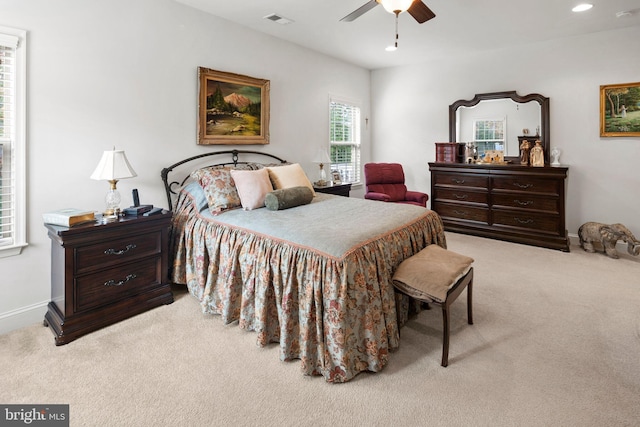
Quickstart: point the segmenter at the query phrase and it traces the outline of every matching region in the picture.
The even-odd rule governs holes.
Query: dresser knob
[[[456,184],[464,184],[465,182],[465,180],[464,179],[460,180],[461,179],[452,178],[452,182]]]
[[[515,203],[522,206],[527,206],[533,204],[534,202],[530,200],[525,201],[521,201],[517,199],[515,199],[514,202]]]
[[[456,194],[452,195],[457,199],[460,200],[464,200],[468,198],[468,195],[465,194],[461,195]]]

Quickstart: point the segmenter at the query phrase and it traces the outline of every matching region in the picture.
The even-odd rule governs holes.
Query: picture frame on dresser
[[[640,136],[640,82],[630,83],[604,85],[600,85],[600,137],[636,137]]]

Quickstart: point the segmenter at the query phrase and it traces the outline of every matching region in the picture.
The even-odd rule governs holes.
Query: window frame
[[[12,192],[13,198],[11,206],[14,225],[11,234],[11,243],[0,245],[0,258],[19,255],[28,244],[26,240],[26,118],[27,31],[8,27],[0,26],[0,38],[6,39],[17,38],[17,45],[14,52],[15,67],[14,72],[15,81],[13,102],[12,135],[7,139],[3,139],[3,143],[10,145],[11,155],[11,174],[13,178]]]
[[[362,184],[362,107],[360,102],[355,100],[340,96],[329,95],[329,133],[328,137],[329,143],[329,152],[331,161],[329,171],[330,175],[334,169],[340,171],[342,175],[342,169],[337,165],[345,163],[334,162],[332,147],[340,147],[348,146],[352,147],[352,155],[356,159],[348,163],[351,166],[347,169],[353,170],[356,176],[355,179],[345,179],[345,176],[342,176],[342,184],[349,183],[355,186]],[[339,104],[356,109],[356,119],[357,123],[353,126],[353,141],[348,142],[332,140],[332,129],[334,124],[332,110],[332,104]]]
[[[495,118],[473,119],[473,141],[478,151],[478,155],[480,158],[486,150],[504,150],[506,145],[507,137],[507,122],[506,117],[498,117],[500,118]],[[502,139],[478,139],[478,123],[480,122],[484,123],[488,122],[501,123],[502,127]]]

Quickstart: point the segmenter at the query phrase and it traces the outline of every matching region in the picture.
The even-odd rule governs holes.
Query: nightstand
[[[54,333],[56,346],[65,344],[83,335],[163,304],[173,303],[173,296],[168,278],[168,243],[172,214],[166,210],[159,214],[146,217],[125,217],[113,222],[102,223],[98,222],[67,227],[45,224],[52,242],[51,257],[51,298],[44,322]]]
[[[329,184],[326,186],[318,186],[314,185],[314,190],[321,193],[332,194],[347,197],[349,197],[351,187],[351,183],[347,183],[343,184]]]

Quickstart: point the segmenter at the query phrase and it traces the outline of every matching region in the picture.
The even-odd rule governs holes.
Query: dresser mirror
[[[471,100],[458,100],[449,106],[449,137],[451,142],[473,142],[478,149],[479,156],[485,150],[503,150],[505,160],[515,163],[520,163],[520,140],[527,139],[532,145],[536,140],[540,140],[544,150],[545,164],[549,164],[550,141],[549,136],[549,99],[539,94],[518,95],[515,91],[500,92],[477,94]]]

